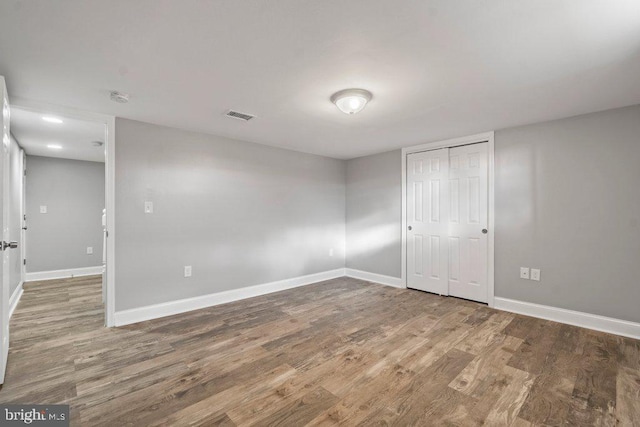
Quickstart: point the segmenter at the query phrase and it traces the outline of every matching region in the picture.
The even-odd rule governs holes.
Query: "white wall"
[[[105,163],[34,156],[27,156],[26,163],[27,174],[25,190],[27,223],[26,246],[27,272],[38,272],[98,266],[102,265],[103,234],[101,220],[105,202]],[[47,214],[41,214],[39,208],[47,205]],[[87,247],[93,247],[93,254],[87,254]]]
[[[640,323],[640,284],[640,110],[640,105],[497,131],[495,135],[495,189],[496,211],[495,236],[495,290],[496,296],[627,320]],[[386,156],[369,156],[348,161],[348,171],[359,171],[357,191],[348,191],[347,207],[360,198],[374,200],[382,189],[396,187],[398,178],[383,172],[375,179],[365,179],[372,169],[391,170],[400,162],[400,152]],[[384,196],[388,204],[381,205],[369,204],[367,228],[371,233],[401,220],[400,191],[398,187],[396,198]],[[389,262],[394,265],[385,267],[388,271],[400,271],[400,246],[390,246],[384,251],[367,251],[355,254],[347,253],[347,259],[358,256],[360,265],[374,269]],[[541,282],[519,279],[519,266],[541,268]],[[347,230],[357,226],[358,216],[347,215]],[[395,220],[388,215],[395,211]],[[402,232],[397,229],[396,241]]]
[[[398,209],[401,202],[401,166],[400,149],[389,152],[350,160],[347,164],[346,242],[347,250],[346,267],[353,269],[400,278],[401,223]]]
[[[495,284],[497,296],[640,322],[640,105],[499,131],[495,133],[496,156],[496,185]],[[542,268],[541,283],[519,279],[519,266]]]
[[[115,191],[116,311],[124,310],[246,287],[344,267],[345,205],[345,161],[123,119],[116,119],[116,176]],[[144,201],[154,202],[154,214],[144,214]],[[185,265],[193,266],[193,275],[189,278],[182,277]]]

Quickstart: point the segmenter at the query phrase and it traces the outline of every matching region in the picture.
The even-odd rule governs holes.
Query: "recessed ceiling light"
[[[62,124],[64,122],[60,119],[55,117],[49,116],[43,116],[42,119],[47,122],[52,123],[58,124]]]
[[[120,103],[127,103],[129,100],[129,94],[124,93],[116,91],[112,91],[110,94],[110,99],[115,102]]]
[[[346,89],[336,93],[331,97],[331,101],[343,112],[347,114],[354,114],[359,112],[364,109],[367,103],[371,100],[372,96],[371,92],[361,89]]]
[[[55,144],[49,144],[48,143],[47,148],[54,150],[59,150],[63,148],[61,145]]]

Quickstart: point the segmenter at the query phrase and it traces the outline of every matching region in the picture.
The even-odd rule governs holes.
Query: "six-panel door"
[[[481,302],[487,302],[487,283],[488,241],[486,232],[488,225],[488,170],[487,143],[482,143],[450,148],[449,153],[449,183],[448,262],[449,295]]]
[[[483,302],[487,302],[488,242],[487,236],[488,218],[488,167],[487,144],[481,143],[410,154],[407,158],[407,286],[411,288]]]
[[[447,250],[446,246],[447,232],[447,201],[445,197],[447,192],[448,170],[448,149],[442,149],[408,155],[407,189],[408,193],[407,204],[408,224],[407,239],[407,287],[445,295],[448,295],[447,266]]]

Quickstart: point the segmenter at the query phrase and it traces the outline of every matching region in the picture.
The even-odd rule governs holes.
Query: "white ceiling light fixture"
[[[54,150],[59,150],[63,148],[61,145],[55,144],[49,144],[48,143],[47,148]]]
[[[55,117],[49,116],[43,116],[42,119],[43,120],[49,123],[60,124],[61,124],[64,122],[60,119]]]
[[[346,89],[336,93],[331,97],[331,101],[343,112],[351,115],[359,112],[364,109],[366,105],[372,98],[371,92],[363,89]]]

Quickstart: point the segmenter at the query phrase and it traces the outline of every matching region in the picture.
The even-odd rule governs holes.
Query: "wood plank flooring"
[[[0,403],[70,403],[72,425],[100,426],[213,425],[227,426],[376,425],[464,426],[487,425],[609,425],[640,426],[640,341],[490,309],[481,304],[344,278],[197,311],[118,328],[104,329],[99,276],[25,284],[24,295],[11,321],[11,345],[5,385],[0,389]]]

